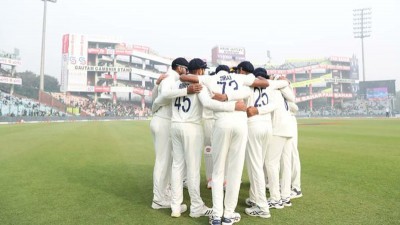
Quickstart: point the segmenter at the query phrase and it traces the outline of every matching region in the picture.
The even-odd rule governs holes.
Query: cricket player
[[[172,63],[172,69],[167,72],[167,76],[160,84],[154,92],[157,93],[152,107],[153,117],[151,121],[150,126],[153,138],[155,151],[155,162],[153,174],[153,198],[152,209],[171,208],[171,202],[167,187],[170,183],[172,160],[172,145],[169,131],[171,127],[171,114],[172,116],[171,100],[164,97],[166,95],[178,97],[179,96],[183,96],[189,93],[198,93],[201,89],[201,85],[195,85],[189,86],[185,89],[171,90],[171,86],[179,79],[179,75],[186,74],[188,63],[186,59],[182,58],[177,58]],[[182,211],[186,211],[185,206],[182,206]]]
[[[250,183],[250,198],[246,202],[252,207],[245,209],[246,214],[263,218],[267,218],[271,217],[265,191],[265,183],[263,167],[266,161],[266,153],[268,144],[272,134],[272,129],[271,112],[277,108],[270,96],[271,96],[271,90],[274,90],[288,86],[289,82],[285,81],[271,81],[269,87],[263,88],[253,87],[253,93],[249,98],[247,111],[248,121],[248,139],[246,153],[246,161]],[[265,79],[269,79],[267,72],[264,68],[257,68],[254,72],[255,77],[261,77]]]
[[[273,100],[278,107],[272,112],[272,126],[273,134],[269,143],[266,157],[268,162],[266,164],[268,177],[270,196],[269,207],[272,208],[280,209],[286,206],[291,206],[290,197],[290,183],[291,147],[291,142],[294,135],[294,129],[290,121],[292,120],[287,101],[295,102],[295,98],[293,92],[288,92],[284,98],[280,90],[274,90],[272,94]],[[280,169],[282,170],[281,187],[279,187],[279,179]],[[285,168],[280,168],[281,160]],[[275,79],[279,78],[277,75]]]
[[[236,111],[234,112],[214,112],[215,120],[214,131],[212,136],[213,158],[212,188],[213,210],[213,214],[209,224],[217,225],[222,223],[228,225],[238,222],[241,218],[239,213],[234,212],[237,204],[245,155],[245,151],[247,139],[247,115],[243,112]],[[203,84],[213,93],[227,94],[228,99],[234,99],[236,93],[244,94],[243,97],[246,101],[251,93],[249,86],[262,86],[266,87],[270,84],[266,81],[257,81],[252,74],[248,75],[230,74],[224,71],[221,71],[215,76],[194,78],[194,76],[180,76],[181,81],[188,81],[195,82],[199,81]],[[253,72],[254,68],[249,61],[244,61],[240,68],[249,72]],[[226,187],[225,198],[223,188],[225,170],[225,166],[228,161],[228,167],[226,173],[228,183]]]
[[[236,102],[229,102],[223,103],[211,99],[207,89],[203,88],[199,94],[191,94],[173,99],[172,104],[171,133],[173,148],[172,181],[172,199],[171,208],[172,210],[171,217],[180,217],[180,206],[183,200],[183,193],[182,180],[185,168],[187,169],[187,179],[188,189],[191,201],[190,212],[190,217],[210,216],[213,209],[206,207],[200,196],[200,167],[201,163],[202,147],[204,140],[204,135],[201,122],[202,118],[203,105],[217,111],[235,111]],[[206,63],[200,59],[196,58],[189,61],[189,69],[190,73],[200,76],[204,75],[204,72],[207,67]],[[174,85],[178,89],[185,89],[190,84],[179,81]],[[243,112],[246,109],[245,104],[241,103]]]
[[[291,115],[290,119],[291,118],[290,122],[293,129],[293,137],[291,141],[291,177],[291,193],[290,197],[291,199],[298,198],[302,197],[301,186],[301,178],[300,180],[301,168],[299,155],[298,148],[298,133],[297,120],[295,116],[298,111],[298,106],[294,103],[296,102],[288,101],[288,105]],[[286,99],[290,99],[290,94],[294,92],[293,91],[291,86],[288,86],[288,87],[281,89],[281,93]]]
[[[212,184],[212,170],[213,166],[212,151],[213,149],[211,145],[212,134],[215,121],[213,111],[204,107],[203,110],[203,118],[204,140],[204,153],[205,167],[207,183],[207,188],[211,190]],[[216,69],[214,75],[222,71],[230,72],[230,68],[228,66],[224,65],[219,65]]]

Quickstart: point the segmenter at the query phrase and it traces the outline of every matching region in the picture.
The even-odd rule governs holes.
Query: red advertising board
[[[95,87],[94,91],[97,92],[110,92],[111,90],[112,89],[108,86],[95,86]]]
[[[64,36],[63,34],[62,45],[62,52],[63,54],[67,54],[69,49],[69,34],[65,34]]]

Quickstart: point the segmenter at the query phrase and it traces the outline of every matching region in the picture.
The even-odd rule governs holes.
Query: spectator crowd
[[[298,115],[312,117],[317,116],[344,116],[348,117],[365,116],[378,116],[378,117],[386,115],[387,111],[391,111],[391,99],[356,99],[350,101],[344,102],[340,107],[340,105],[333,107],[327,105],[318,107],[314,107],[312,111],[308,109],[304,108],[300,108]]]
[[[60,116],[66,116],[66,114],[55,109],[51,107],[41,104],[37,101],[26,98],[18,97],[2,92],[0,92],[0,116],[8,116],[12,117],[23,116],[37,117]]]

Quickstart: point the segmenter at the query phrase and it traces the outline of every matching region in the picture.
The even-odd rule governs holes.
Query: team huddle
[[[218,66],[214,74],[204,75],[207,65],[203,60],[196,58],[189,62],[183,58],[177,58],[172,63],[171,68],[165,75],[161,75],[153,91],[153,118],[150,125],[155,147],[155,161],[153,177],[153,198],[152,209],[171,208],[171,217],[180,217],[188,208],[183,202],[183,186],[187,185],[190,198],[190,217],[208,216],[211,225],[229,225],[240,221],[241,217],[235,210],[237,205],[244,163],[246,163],[250,184],[249,196],[245,203],[250,207],[245,209],[246,215],[264,218],[271,218],[270,209],[280,209],[292,205],[291,198],[297,198],[302,196],[300,184],[300,161],[297,146],[297,123],[295,115],[298,109],[293,91],[288,80],[281,76],[270,77],[264,68],[255,69],[250,62],[244,61],[234,68],[223,65]],[[212,191],[212,209],[205,205],[200,194],[200,170],[203,151],[205,161],[207,185]],[[268,187],[270,195],[267,200],[266,189]]]

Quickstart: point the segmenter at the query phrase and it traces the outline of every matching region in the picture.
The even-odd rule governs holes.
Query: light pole
[[[354,9],[353,12],[353,17],[354,15],[353,22],[353,28],[354,38],[359,38],[361,39],[362,51],[362,57],[363,77],[363,81],[365,82],[365,76],[364,55],[364,48],[363,39],[367,37],[370,37],[371,29],[371,17],[372,11],[371,13],[371,8],[364,8],[360,9]]]
[[[47,5],[47,1],[55,3],[58,1],[56,0],[41,0],[44,1],[44,6],[43,19],[42,36],[42,40],[41,57],[40,76],[40,91],[44,91],[44,71],[45,53],[45,42],[46,24],[46,17]]]

